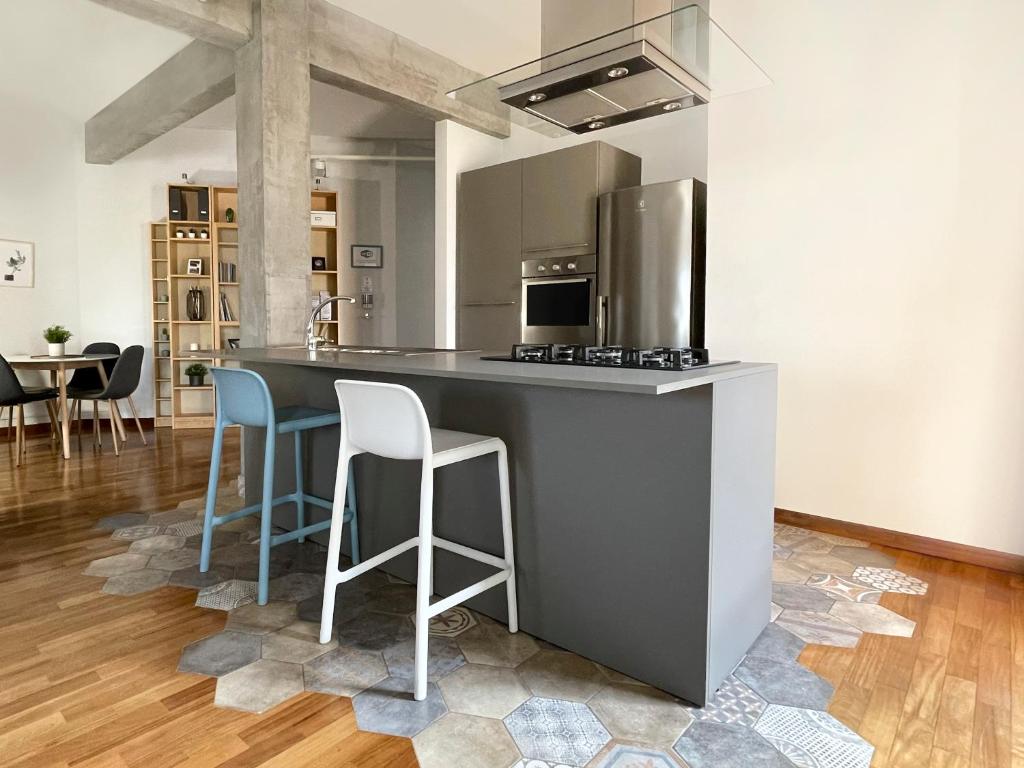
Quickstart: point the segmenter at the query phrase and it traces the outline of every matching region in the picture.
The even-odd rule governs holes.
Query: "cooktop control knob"
[[[551,268],[552,268],[552,271],[556,271],[556,272],[561,270],[561,266],[558,264],[553,264]]]
[[[567,269],[571,270],[575,270],[576,268],[576,263],[574,262],[571,262],[567,263]]]
[[[542,272],[546,271],[546,267],[543,265],[538,265],[536,269],[537,269],[538,272]]]

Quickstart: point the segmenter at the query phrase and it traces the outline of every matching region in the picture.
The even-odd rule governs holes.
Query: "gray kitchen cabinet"
[[[523,258],[539,258],[597,253],[597,197],[605,192],[641,184],[641,162],[639,158],[602,142],[595,141],[524,159],[522,174],[522,234]]]

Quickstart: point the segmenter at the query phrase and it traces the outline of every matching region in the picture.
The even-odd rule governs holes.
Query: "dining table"
[[[68,406],[67,384],[68,378],[67,372],[82,368],[95,368],[105,388],[108,382],[104,361],[116,360],[119,355],[110,353],[97,354],[72,354],[60,356],[40,355],[17,355],[6,358],[12,369],[19,370],[50,371],[51,386],[58,391],[59,416],[63,455],[65,459],[70,459],[70,410]],[[112,409],[113,418],[118,419],[116,409]]]

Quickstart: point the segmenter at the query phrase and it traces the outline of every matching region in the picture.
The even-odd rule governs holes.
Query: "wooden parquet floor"
[[[13,444],[0,443],[0,766],[7,768],[216,766],[411,768],[418,766],[410,740],[358,731],[350,700],[306,692],[261,716],[213,707],[215,680],[175,671],[183,646],[224,628],[225,613],[194,607],[195,591],[170,587],[133,597],[109,596],[100,591],[105,579],[81,575],[90,560],[124,551],[126,545],[92,529],[99,518],[118,513],[172,509],[182,500],[200,495],[205,488],[211,433],[158,431],[145,449],[134,435],[119,459],[109,448],[97,455],[85,436],[67,463],[50,453],[46,439],[31,440],[28,466],[13,469]],[[237,436],[226,455],[225,481],[238,473]]]

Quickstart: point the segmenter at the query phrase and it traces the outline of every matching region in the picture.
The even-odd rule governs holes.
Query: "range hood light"
[[[682,104],[678,102],[668,102],[670,103],[665,103],[662,109],[666,111],[674,111],[679,110],[683,108]]]
[[[611,69],[607,73],[610,78],[620,78],[625,76],[629,74],[629,69],[626,67],[615,67]]]
[[[528,97],[528,101],[532,103],[537,103],[542,101],[546,99],[546,94],[541,92],[537,92],[532,94]]]
[[[646,104],[648,106],[656,106],[664,103],[669,100],[664,97],[660,97],[647,101]]]
[[[596,130],[605,127],[606,123],[602,121],[595,121],[588,123],[587,127],[591,130]]]

